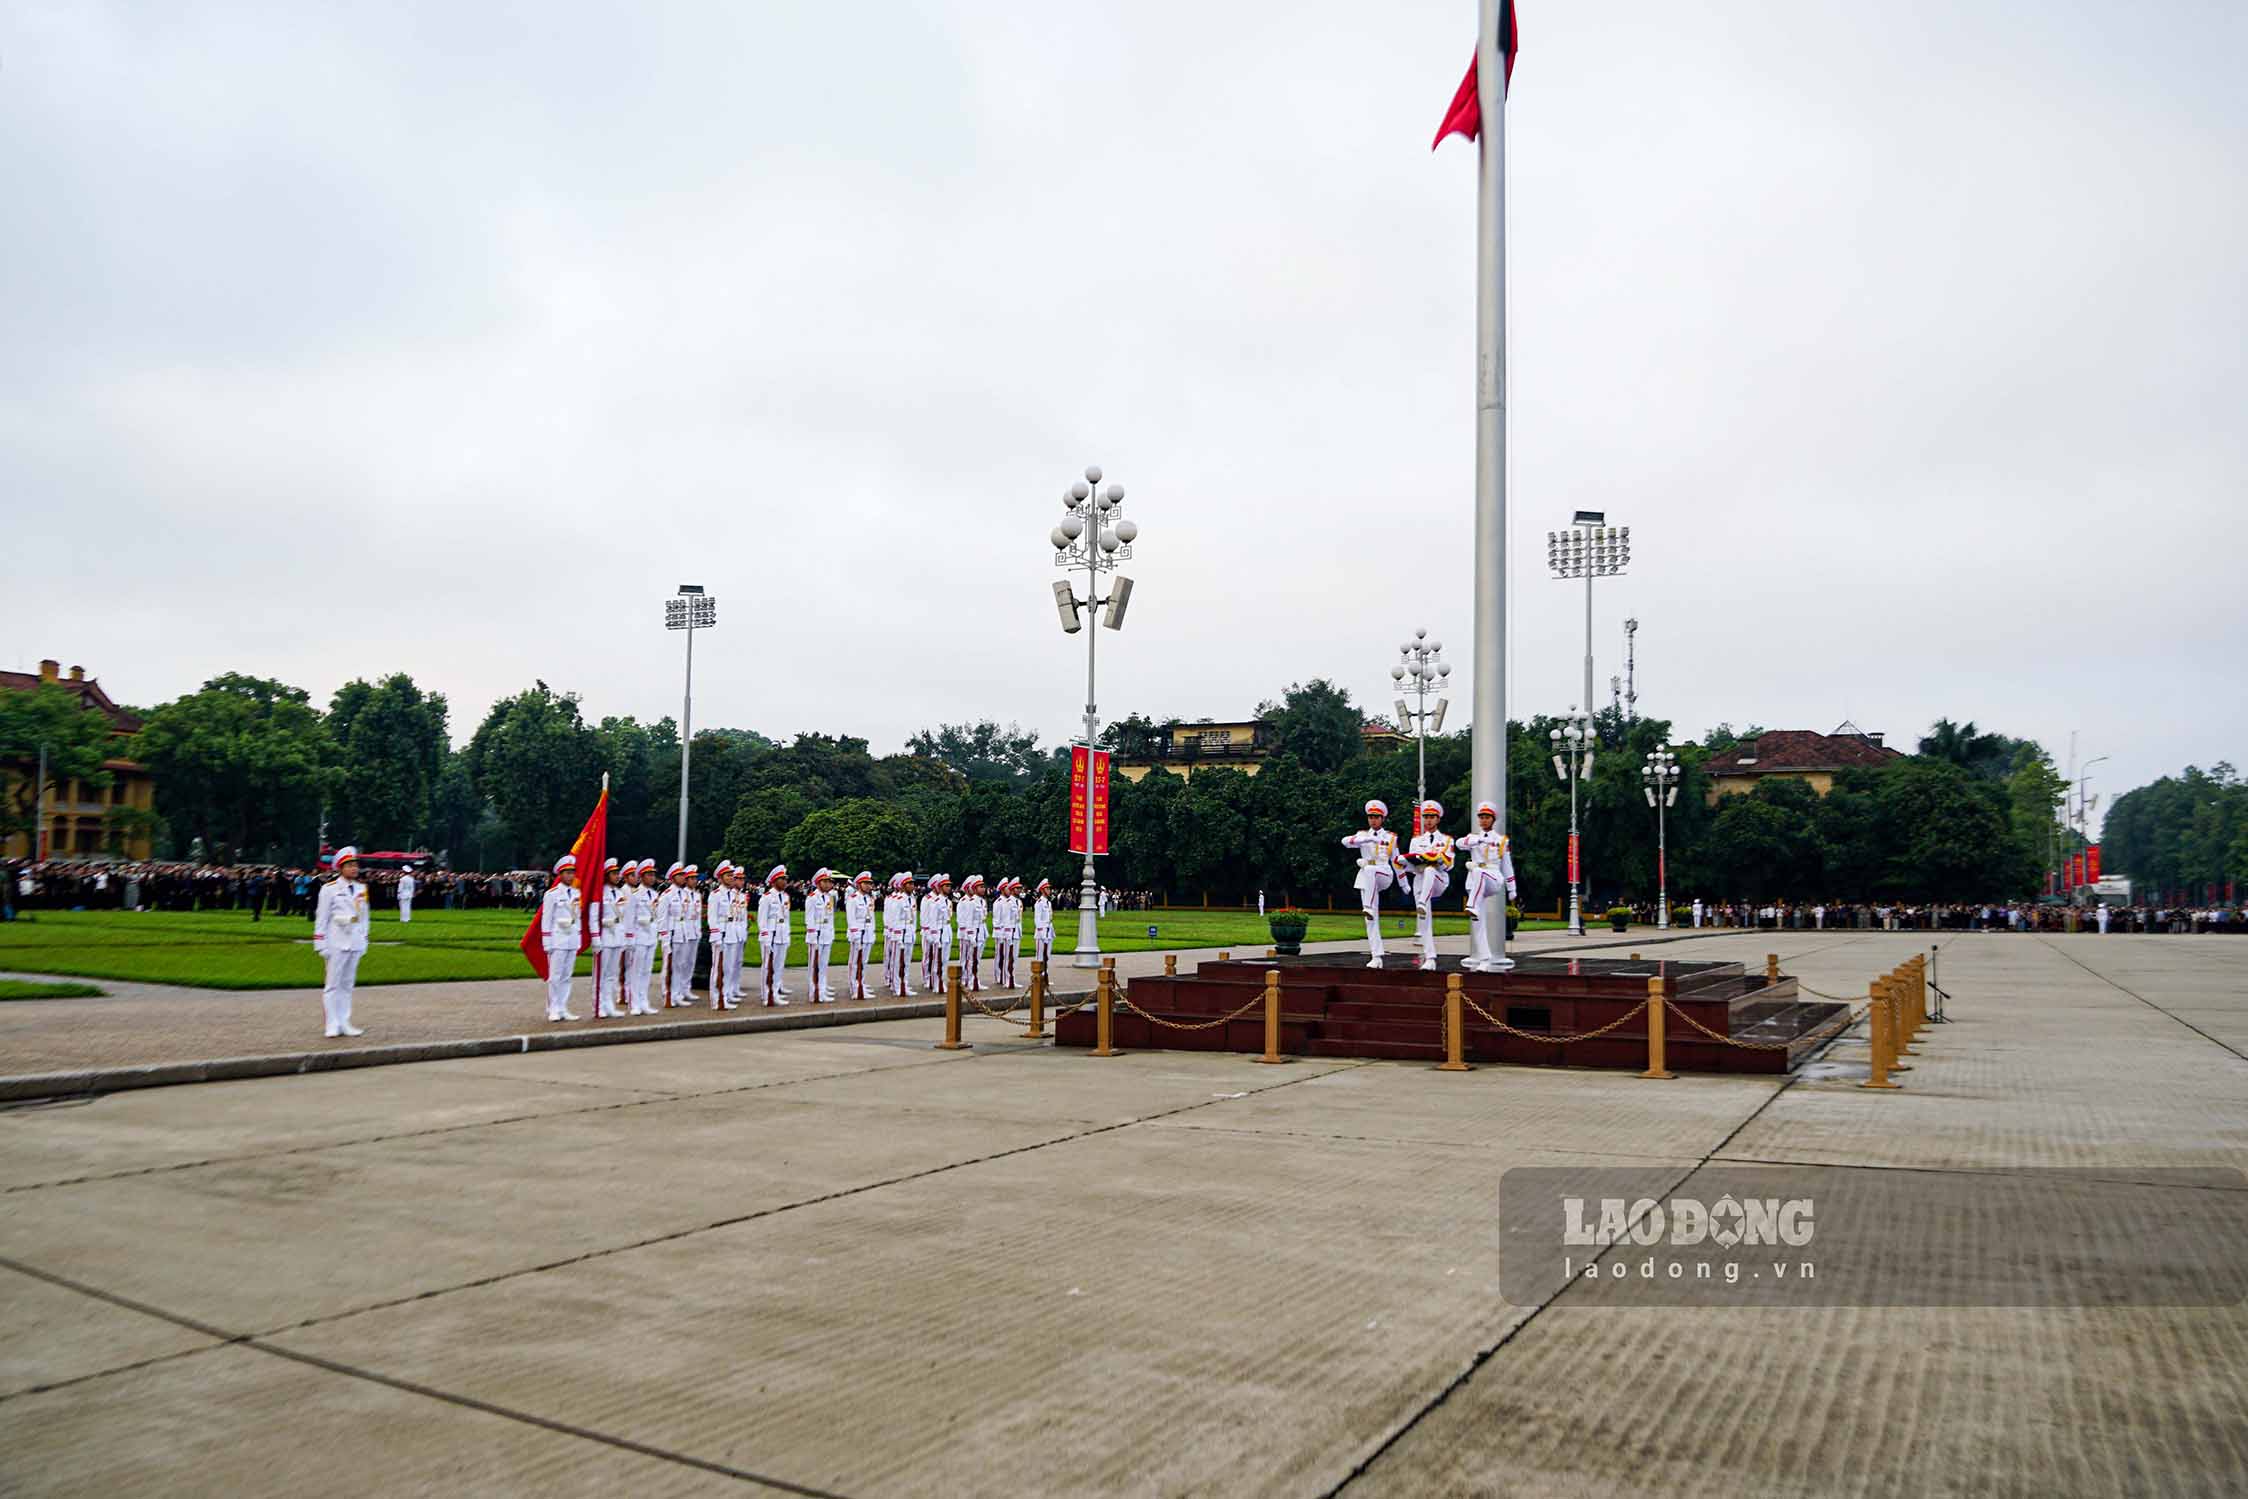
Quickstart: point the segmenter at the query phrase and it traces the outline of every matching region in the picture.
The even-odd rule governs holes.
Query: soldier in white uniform
[[[788,1002],[780,988],[779,977],[784,968],[790,936],[790,900],[786,887],[787,872],[785,865],[776,865],[768,872],[757,908],[757,929],[761,952],[761,979],[763,1002],[766,1006],[786,1006]]]
[[[1455,858],[1454,841],[1440,830],[1443,809],[1440,803],[1430,798],[1417,808],[1417,832],[1410,846],[1408,860],[1413,868],[1412,894],[1416,916],[1416,930],[1421,956],[1417,967],[1424,971],[1433,971],[1438,967],[1433,921],[1434,902],[1447,890]]]
[[[706,911],[709,940],[713,946],[711,993],[714,1008],[729,1009],[736,1007],[740,988],[741,947],[734,941],[741,897],[735,886],[739,876],[738,867],[725,859],[715,868],[713,888],[708,892]]]
[[[876,929],[876,902],[874,894],[874,877],[870,871],[861,871],[853,879],[851,887],[844,895],[844,913],[847,948],[847,969],[846,982],[851,999],[863,1001],[871,997],[867,987],[866,968]]]
[[[322,998],[325,1021],[324,1035],[330,1038],[362,1035],[364,1030],[351,1024],[352,1002],[357,970],[368,947],[369,902],[366,886],[360,881],[356,847],[347,846],[333,855],[334,878],[322,887],[316,907],[313,940],[314,952],[324,961],[325,975]]]
[[[961,896],[955,908],[958,930],[959,956],[963,969],[963,988],[972,993],[982,989],[982,963],[988,907],[983,893],[984,881],[980,874],[970,874],[963,883]]]
[[[1493,905],[1501,896],[1510,901],[1516,896],[1517,888],[1509,837],[1496,831],[1497,807],[1492,801],[1482,801],[1476,807],[1476,829],[1458,840],[1457,848],[1468,855],[1466,906],[1471,925],[1471,954],[1463,966],[1476,971],[1502,971],[1515,965],[1505,953],[1505,915],[1503,907],[1494,913]],[[1497,934],[1497,951],[1493,946],[1493,932]]]
[[[823,867],[815,872],[812,889],[805,896],[804,913],[809,993],[812,1003],[832,1002],[833,998],[827,979],[827,968],[834,938],[834,920],[837,896],[834,886],[835,876],[831,869]]]
[[[1693,927],[1697,929],[1703,926],[1705,908],[1703,900],[1698,897],[1692,903],[1691,914]]]
[[[414,896],[417,886],[412,866],[407,866],[401,873],[396,890],[399,909],[399,919],[402,924],[410,923]]]
[[[944,981],[951,947],[952,907],[946,892],[950,877],[939,872],[931,876],[919,906],[918,921],[922,945],[922,969],[925,989],[932,994],[938,993]]]
[[[1023,888],[1018,878],[1006,877],[1000,881],[997,895],[990,906],[995,956],[994,979],[996,987],[1007,989],[1016,987],[1021,928],[1022,903],[1019,892]]]
[[[1033,928],[1034,956],[1050,973],[1055,932],[1051,881],[1042,878],[1036,889],[1033,907]]]
[[[663,919],[668,936],[665,970],[666,1007],[689,1007],[693,1006],[692,981],[697,951],[700,945],[702,916],[700,892],[694,887],[694,866],[674,863],[667,873],[673,887],[665,893],[670,905]]]
[[[1368,968],[1382,968],[1385,952],[1380,925],[1379,899],[1394,884],[1399,865],[1397,835],[1386,828],[1387,805],[1376,798],[1364,804],[1368,828],[1340,839],[1343,846],[1357,848],[1359,855],[1354,885],[1360,896],[1371,953]]]
[[[550,1022],[575,1021],[578,1017],[567,1008],[575,962],[581,947],[583,906],[578,888],[575,855],[565,854],[554,866],[556,878],[542,901],[540,921],[542,940],[548,963],[546,1019]]]
[[[617,1016],[624,948],[623,927],[627,908],[619,860],[613,857],[605,861],[602,885],[593,900],[590,915],[596,1019]]]
[[[881,904],[881,937],[885,948],[884,967],[884,986],[887,993],[895,997],[901,997],[911,992],[907,984],[906,969],[911,957],[913,934],[913,901],[910,891],[911,875],[901,872],[892,876],[887,883]]]
[[[660,933],[657,914],[658,897],[653,859],[641,859],[631,866],[629,918],[631,925],[625,982],[630,1014],[653,1016],[656,1012],[651,1000],[650,990]]]

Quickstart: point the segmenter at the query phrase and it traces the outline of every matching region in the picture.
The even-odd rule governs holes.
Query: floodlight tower
[[[666,629],[686,632],[685,685],[680,731],[681,763],[676,859],[686,863],[690,796],[689,775],[691,754],[692,664],[692,645],[694,632],[715,626],[715,597],[707,594],[703,586],[682,583],[675,596],[665,601]]]
[[[1585,580],[1586,639],[1584,665],[1584,687],[1582,700],[1588,713],[1594,700],[1593,640],[1592,629],[1593,605],[1592,582],[1595,577],[1621,575],[1629,562],[1629,527],[1606,525],[1603,512],[1578,510],[1569,529],[1549,531],[1549,567],[1555,577],[1563,580],[1581,577]]]

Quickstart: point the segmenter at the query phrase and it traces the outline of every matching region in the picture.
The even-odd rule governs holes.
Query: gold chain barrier
[[[1631,1010],[1602,1026],[1586,1032],[1564,1035],[1519,1029],[1497,1019],[1470,995],[1463,995],[1465,1004],[1490,1025],[1501,1032],[1528,1040],[1558,1044],[1565,1044],[1596,1038],[1613,1031],[1636,1017],[1647,1008],[1647,1001],[1643,1001]]]

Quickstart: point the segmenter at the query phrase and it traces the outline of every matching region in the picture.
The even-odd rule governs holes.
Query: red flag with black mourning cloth
[[[1470,66],[1443,119],[1432,146],[1432,151],[1448,135],[1458,133],[1471,140],[1478,139],[1481,127],[1478,67],[1476,59],[1471,59]],[[1518,44],[1515,10],[1512,0],[1501,0],[1499,27],[1499,49],[1504,61],[1503,93],[1510,82]]]

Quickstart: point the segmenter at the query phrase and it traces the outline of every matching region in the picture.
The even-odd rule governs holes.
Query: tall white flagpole
[[[1498,809],[1494,831],[1506,832],[1506,585],[1505,150],[1506,61],[1500,45],[1502,0],[1480,0],[1480,26],[1477,55],[1478,99],[1480,109],[1477,290],[1476,495],[1473,648],[1472,786],[1475,799],[1492,801]]]

